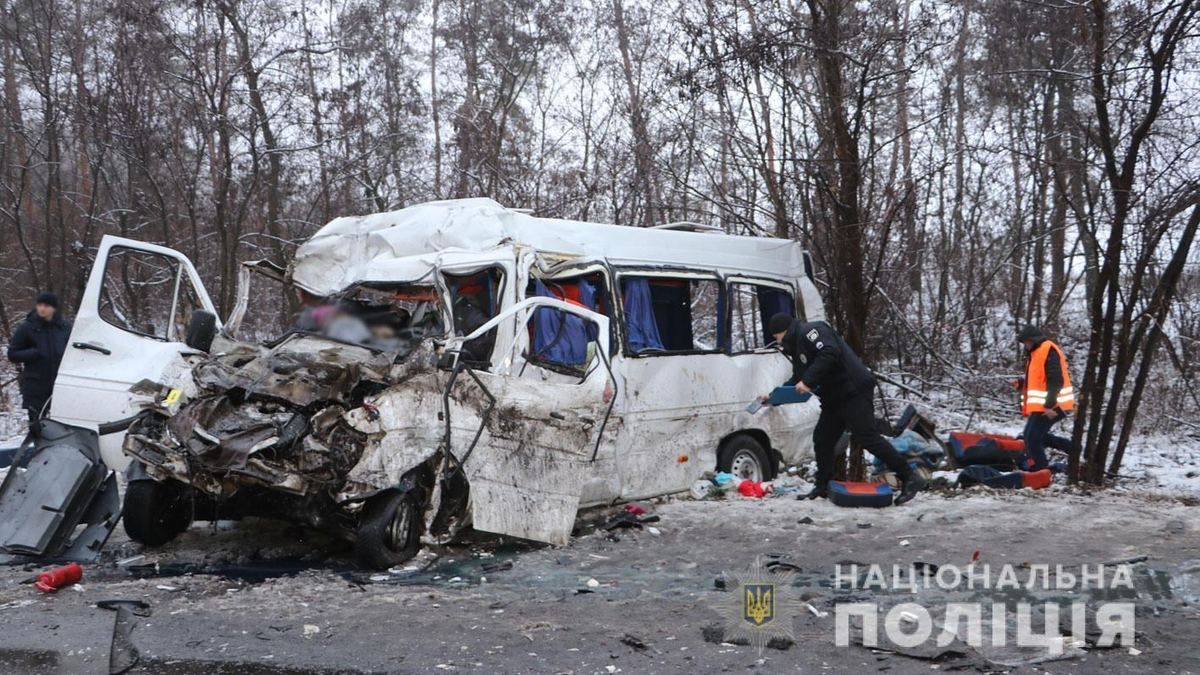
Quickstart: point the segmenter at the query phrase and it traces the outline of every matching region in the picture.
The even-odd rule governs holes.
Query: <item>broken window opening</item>
[[[558,308],[540,307],[532,312],[526,327],[530,337],[529,347],[523,355],[526,364],[583,381],[597,361],[599,326],[594,322]],[[539,280],[534,282],[537,297],[558,297]],[[583,281],[585,298],[591,283]],[[567,301],[586,307],[583,302]],[[526,374],[523,366],[520,375]]]
[[[443,278],[450,292],[455,336],[469,335],[496,315],[500,307],[504,276],[503,270],[497,266],[480,271],[463,275],[443,273]],[[463,344],[460,357],[467,363],[476,366],[490,364],[497,336],[497,328],[493,328],[484,334]]]
[[[309,296],[309,303],[303,303],[305,294],[282,279],[254,270],[243,277],[248,287],[244,292],[247,299],[252,301],[252,306],[246,309],[234,335],[238,340],[251,343],[274,344],[297,327],[297,322],[290,319],[291,314],[288,310],[288,294],[295,294],[302,314],[307,305],[317,303],[317,298]]]
[[[747,282],[730,283],[729,295],[730,299],[730,351],[735,354],[748,352],[763,348],[773,343],[774,339],[768,328],[770,318],[778,313],[784,313],[796,317],[795,303],[791,293],[777,287]]]
[[[334,296],[319,298],[300,290],[300,300],[304,308],[288,332],[316,333],[334,340],[363,346],[379,351],[409,353],[424,339],[445,335],[445,328],[441,309],[442,303],[435,288],[431,286],[409,285],[361,285]]]
[[[561,321],[553,314],[554,310],[543,308],[535,312],[530,334],[531,354],[534,359],[554,363],[568,364],[577,362],[588,341],[596,341],[598,337],[596,324],[588,322],[585,333],[580,336],[578,328],[583,319],[566,313]],[[531,280],[526,290],[526,297],[552,297],[609,316],[611,303],[603,272],[595,271],[575,276]]]
[[[720,284],[716,279],[682,278],[659,276],[623,276],[621,282],[628,351],[633,355],[650,355],[666,353],[705,353],[721,351],[726,340],[723,317],[725,298]]]

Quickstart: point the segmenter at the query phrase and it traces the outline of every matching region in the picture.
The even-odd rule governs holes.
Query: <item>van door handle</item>
[[[75,342],[71,345],[75,348],[86,350],[93,350],[105,355],[111,355],[111,350],[101,346],[90,343],[82,342]]]

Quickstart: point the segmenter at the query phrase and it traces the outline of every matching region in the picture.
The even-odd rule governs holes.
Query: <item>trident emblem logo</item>
[[[774,584],[766,583],[743,584],[744,603],[743,619],[757,628],[774,620],[775,610],[775,599]]]

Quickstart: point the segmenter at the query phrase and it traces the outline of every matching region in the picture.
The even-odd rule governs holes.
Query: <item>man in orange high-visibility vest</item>
[[[1023,436],[1027,455],[1032,462],[1028,470],[1039,470],[1047,467],[1046,446],[1067,452],[1071,447],[1070,440],[1050,433],[1051,428],[1074,408],[1074,395],[1065,357],[1060,347],[1052,341],[1036,326],[1027,325],[1018,333],[1018,339],[1023,345],[1028,354],[1025,376],[1021,384],[1022,400],[1022,414],[1027,420]]]

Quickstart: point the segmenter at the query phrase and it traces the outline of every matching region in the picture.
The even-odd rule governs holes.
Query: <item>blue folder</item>
[[[775,388],[770,394],[767,403],[770,405],[775,406],[793,403],[800,403],[808,401],[812,396],[812,392],[806,393],[799,393],[795,390],[794,386],[784,385]]]

